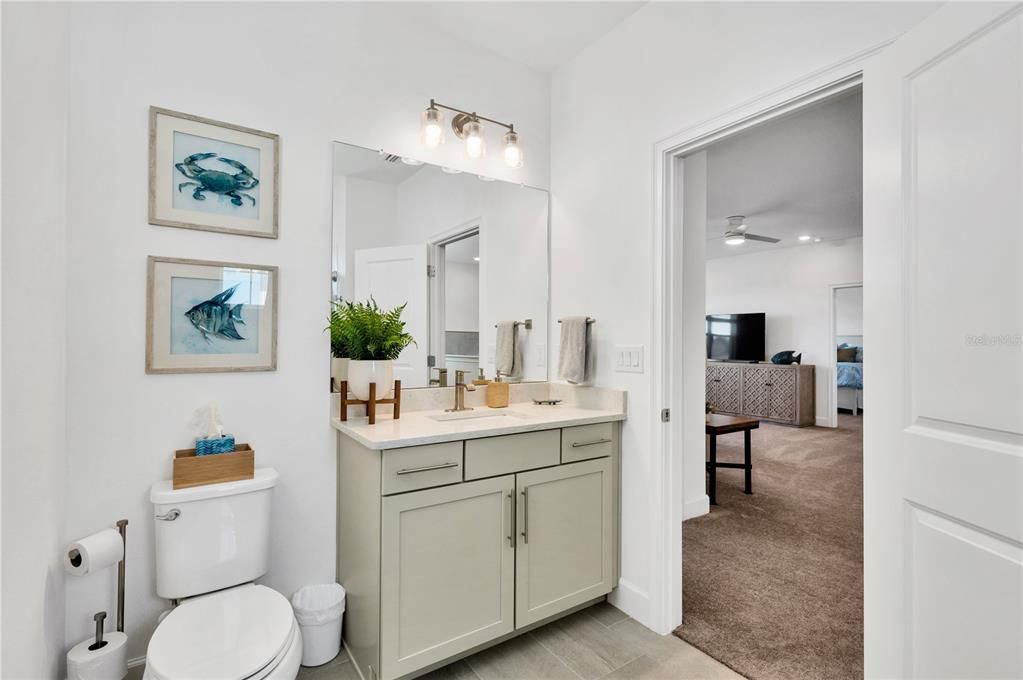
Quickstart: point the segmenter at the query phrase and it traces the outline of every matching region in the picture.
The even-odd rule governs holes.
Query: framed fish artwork
[[[146,372],[152,374],[276,370],[278,267],[270,266],[158,257],[150,256],[148,260]]]
[[[268,238],[278,238],[280,140],[278,135],[157,107],[149,107],[149,224]]]

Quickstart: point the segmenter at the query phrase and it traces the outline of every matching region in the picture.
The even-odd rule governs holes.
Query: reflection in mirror
[[[508,357],[506,346],[498,347],[498,323],[530,320],[530,328],[520,323],[514,334],[515,374],[502,380],[519,381],[547,381],[548,305],[548,192],[501,181],[483,181],[475,175],[455,172],[428,164],[408,164],[398,157],[343,143],[334,143],[333,260],[333,299],[364,301],[371,297],[384,309],[407,303],[403,318],[416,343],[405,349],[394,365],[394,376],[405,388],[454,383],[455,371],[466,371],[467,382],[482,371],[488,380],[496,376],[495,358]]]

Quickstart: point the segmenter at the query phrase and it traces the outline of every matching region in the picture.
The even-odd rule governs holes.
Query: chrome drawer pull
[[[509,547],[514,547],[513,509],[513,492],[508,490],[507,497],[507,506],[508,528],[508,532],[506,537],[509,543]]]
[[[597,440],[586,442],[573,442],[571,447],[576,448],[607,443],[609,443],[613,440],[609,438],[603,438]]]
[[[403,475],[421,472],[437,470],[458,467],[459,463],[455,462],[446,463],[410,468],[401,469],[396,471],[396,475]]]

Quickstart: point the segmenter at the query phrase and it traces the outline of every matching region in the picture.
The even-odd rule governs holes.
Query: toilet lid
[[[150,642],[147,653],[147,666],[154,676],[166,680],[181,680],[197,678],[214,678],[226,680],[241,680],[257,673],[281,654],[290,641],[295,621],[291,605],[284,596],[264,586],[246,585],[185,601],[171,612],[158,626]]]

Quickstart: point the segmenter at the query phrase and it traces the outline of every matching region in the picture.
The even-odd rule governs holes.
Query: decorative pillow
[[[864,347],[860,346],[856,348],[856,354],[855,361],[859,363],[863,363],[863,348]]]
[[[837,362],[852,362],[856,361],[856,356],[857,352],[855,347],[841,347],[837,349]]]

